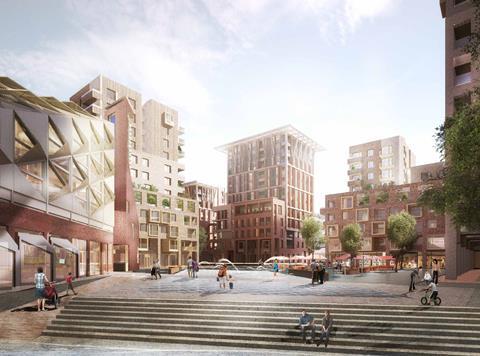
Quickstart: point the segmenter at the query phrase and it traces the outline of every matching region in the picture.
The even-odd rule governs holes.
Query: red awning
[[[334,259],[336,260],[346,260],[350,258],[352,256],[349,254],[346,254],[339,256]]]
[[[391,260],[396,259],[392,256],[377,256],[378,259],[383,260]]]
[[[358,260],[370,260],[374,257],[373,256],[367,255],[358,255],[360,256],[356,256],[355,259]]]

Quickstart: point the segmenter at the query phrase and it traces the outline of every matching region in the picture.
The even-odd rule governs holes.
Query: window
[[[111,113],[113,114],[108,115],[107,120],[115,124],[116,122],[116,117],[115,113]]]
[[[130,138],[134,139],[136,135],[136,128],[131,126],[129,128],[129,132]]]
[[[408,208],[408,212],[413,216],[417,218],[418,217],[422,217],[422,207],[414,205],[409,205]]]
[[[158,224],[148,224],[149,230],[149,235],[154,236],[158,236]]]
[[[169,147],[169,140],[167,139],[163,139],[163,145],[164,149],[168,149]]]
[[[472,81],[471,74],[471,66],[470,62],[465,64],[461,65],[455,67],[455,85],[457,86],[470,83]]]
[[[338,237],[338,225],[327,225],[326,228],[326,232],[328,237]]]
[[[164,185],[169,186],[171,186],[171,180],[172,182],[171,178],[167,177],[164,177]]]
[[[172,173],[172,167],[169,165],[164,165],[164,172],[167,173]]]
[[[168,161],[169,159],[169,152],[163,151],[163,158],[167,159]]]
[[[142,159],[142,166],[145,167],[149,167],[149,159],[143,158]]]
[[[325,220],[330,221],[334,221],[335,219],[335,218],[334,214],[327,214],[326,218],[328,218]]]
[[[147,216],[147,210],[143,209],[141,209],[140,212],[140,217],[142,218],[146,218]]]
[[[328,200],[327,205],[328,208],[335,208],[335,201],[331,200]]]
[[[372,161],[368,161],[368,168],[374,168],[374,162]]]
[[[138,157],[134,155],[130,155],[130,164],[137,164],[138,162]]]
[[[393,177],[393,173],[391,169],[386,169],[388,170],[382,170],[382,179],[386,179],[391,178]]]
[[[454,28],[455,48],[461,48],[465,46],[468,42],[470,38],[471,34],[471,24],[472,23],[468,22],[463,24],[455,26]]]
[[[433,229],[437,228],[437,220],[428,220],[428,228]]]
[[[342,202],[342,209],[349,209],[353,208],[353,197],[349,196],[350,197],[343,197],[341,198]]]
[[[456,111],[460,110],[463,106],[470,105],[471,103],[471,97],[470,93],[468,93],[454,98],[454,107],[455,111]]]
[[[357,209],[356,212],[356,218],[357,222],[361,222],[368,221],[369,217],[369,209],[367,208],[363,209]]]
[[[136,203],[137,203],[141,204],[142,202],[142,193],[139,191],[135,191],[135,199]]]
[[[374,219],[377,220],[385,220],[387,218],[386,209],[374,209]]]
[[[133,140],[129,140],[129,148],[135,150],[136,148],[136,142]]]
[[[140,231],[143,232],[147,232],[147,224],[145,223],[140,223]]]
[[[369,149],[367,152],[367,156],[370,157],[372,157],[374,154],[374,150],[373,149]]]
[[[382,168],[389,168],[393,166],[393,158],[391,157],[389,158],[383,158],[382,161]]]
[[[385,222],[383,221],[379,222],[372,222],[372,235],[381,235],[385,234]]]
[[[114,102],[116,99],[116,92],[114,90],[107,88],[106,90],[107,102]]]
[[[134,169],[129,170],[131,171],[131,177],[133,178],[137,178],[138,176],[138,170]]]
[[[368,172],[367,179],[369,180],[373,180],[374,178],[374,173],[370,172],[369,174]]]
[[[350,175],[350,180],[353,181],[359,181],[363,178],[362,177],[361,175],[352,175],[351,177]]]
[[[136,100],[131,98],[128,98],[128,100],[130,104],[135,111],[136,108]]]
[[[342,214],[342,219],[345,220],[350,220],[351,218],[351,216],[350,211],[343,211]]]
[[[149,172],[142,171],[142,179],[147,180],[149,180]]]
[[[168,195],[172,195],[172,194],[171,190],[165,189],[164,190],[164,194]]]
[[[177,237],[178,235],[178,227],[174,226],[170,226],[170,237]]]
[[[383,146],[382,149],[382,155],[388,155],[392,154],[393,150],[392,146],[390,145],[386,146]]]
[[[159,222],[160,220],[160,212],[155,210],[151,210],[150,213],[150,221],[154,221]]]
[[[468,0],[454,0],[454,6],[460,5],[461,4],[467,1]]]

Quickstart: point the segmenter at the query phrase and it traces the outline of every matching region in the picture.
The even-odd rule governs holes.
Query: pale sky
[[[1,0],[0,5],[0,75],[9,76],[37,94],[53,96],[64,100],[99,74],[103,74],[142,93],[144,101],[152,98],[178,110],[181,123],[186,129],[185,178],[226,187],[226,156],[213,149],[219,145],[290,123],[327,149],[317,154],[315,176],[315,211],[324,206],[324,195],[347,191],[347,154],[350,145],[397,135],[404,136],[421,164],[437,161],[433,137],[434,130],[444,119],[444,25],[437,0],[191,0],[164,1],[160,0],[84,0],[80,1],[46,0]]]

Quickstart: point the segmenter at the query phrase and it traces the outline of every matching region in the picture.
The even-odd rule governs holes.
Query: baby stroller
[[[50,282],[45,284],[44,295],[47,304],[54,305],[54,308],[57,309],[59,302],[58,294],[56,288],[55,284],[54,282]]]

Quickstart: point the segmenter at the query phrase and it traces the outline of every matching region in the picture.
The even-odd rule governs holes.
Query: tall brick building
[[[220,151],[227,153],[228,158],[227,187],[227,202],[230,207],[225,210],[231,215],[227,228],[232,237],[231,244],[226,248],[225,255],[238,262],[253,262],[276,255],[294,256],[299,255],[306,256],[306,247],[299,233],[301,222],[306,216],[313,214],[314,178],[314,155],[321,147],[306,135],[289,125],[236,141],[219,147]]]
[[[465,52],[464,47],[469,41],[472,33],[480,31],[474,18],[476,10],[472,1],[466,0],[439,0],[442,17],[445,19],[445,113],[447,117],[453,115],[458,106],[464,104],[468,104],[472,101],[471,91],[479,85],[480,72],[471,59],[471,54]],[[469,231],[459,231],[447,215],[446,226],[447,236],[445,244],[447,258],[446,275],[451,280],[473,268],[480,268],[480,232]]]

